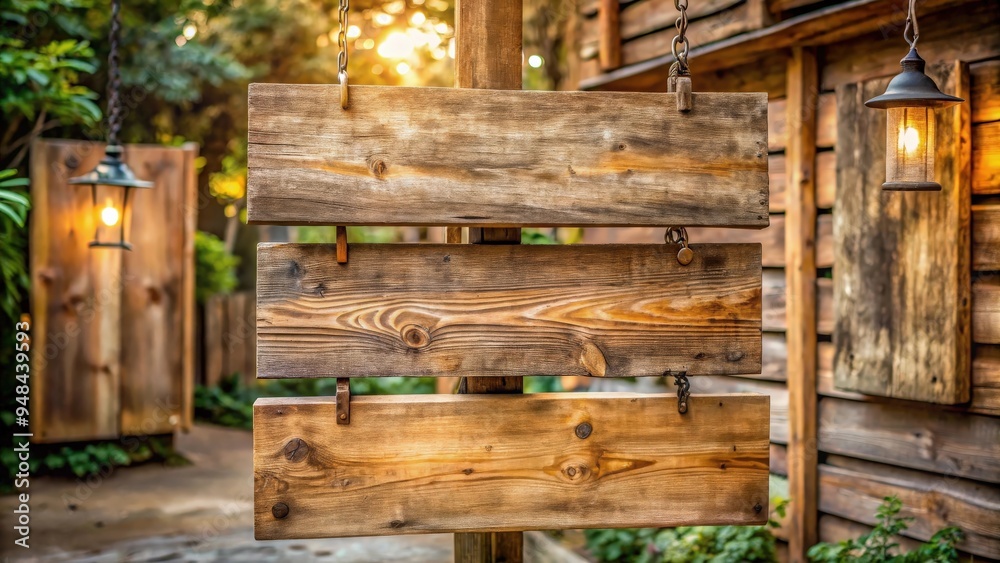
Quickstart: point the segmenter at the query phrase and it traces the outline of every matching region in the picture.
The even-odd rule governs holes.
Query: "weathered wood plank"
[[[820,502],[822,511],[871,525],[876,523],[875,511],[885,496],[896,495],[903,503],[902,516],[913,519],[903,535],[925,541],[942,528],[957,525],[964,533],[964,539],[957,547],[966,552],[995,559],[1000,557],[1000,487],[961,479],[953,478],[837,456],[830,456],[825,464],[820,466]]]
[[[816,280],[817,292],[817,302],[816,306],[817,312],[816,321],[818,334],[825,335],[831,335],[835,332],[836,316],[834,296],[834,281],[829,278],[820,278]]]
[[[1000,120],[1000,59],[978,62],[970,66],[971,94],[970,101],[972,114],[971,118],[974,124]]]
[[[996,438],[1000,433],[1000,418],[937,409],[916,409],[909,405],[855,401],[826,397],[819,402],[819,445],[821,451],[955,476],[996,483],[1000,482],[1000,442]]]
[[[329,245],[268,244],[258,247],[258,376],[263,378],[447,375],[509,376],[538,375],[651,376],[684,371],[691,375],[759,373],[761,368],[761,274],[759,245],[693,245],[695,260],[685,267],[676,261],[676,245],[591,245],[568,246],[352,245],[350,262],[338,265]],[[496,266],[516,265],[497,277]]]
[[[621,52],[622,31],[621,26],[619,0],[600,0],[598,19],[598,53],[599,63],[602,70],[609,70],[619,67],[622,61]]]
[[[974,194],[1000,194],[1000,121],[988,123],[979,124],[972,126],[972,189]]]
[[[968,103],[937,111],[935,175],[943,187],[942,192],[895,194],[880,189],[884,177],[885,113],[865,108],[862,102],[885,90],[886,78],[838,88],[840,139],[853,150],[837,151],[838,185],[834,231],[839,249],[833,271],[835,277],[836,327],[835,380],[837,387],[868,394],[945,404],[968,402],[971,349],[970,312],[970,157],[968,144],[959,141],[969,136],[970,120]],[[968,68],[963,62],[929,66],[927,71],[944,91],[968,97]]]
[[[819,209],[831,209],[834,205],[836,189],[836,161],[835,152],[831,151],[817,152],[815,167],[816,204]],[[770,191],[769,208],[771,213],[785,212],[786,203],[787,176],[785,154],[778,153],[769,155],[769,187]],[[829,249],[832,253],[832,241]],[[772,224],[775,218],[772,214]]]
[[[688,230],[691,240],[698,242],[727,243],[745,243],[760,242],[763,247],[762,263],[764,267],[785,267],[785,224],[786,219],[784,215],[772,215],[770,226],[762,230],[692,228]],[[817,267],[826,268],[833,266],[834,247],[833,234],[833,216],[828,213],[817,216],[816,235],[816,259]],[[651,234],[641,241],[655,242],[655,231],[647,231]],[[640,238],[628,238],[629,242],[639,242]],[[637,229],[636,233],[643,233]],[[659,238],[662,242],[662,233]]]
[[[786,309],[788,329],[786,333],[788,362],[787,372],[795,375],[788,379],[789,407],[788,471],[789,495],[795,504],[788,517],[789,553],[793,560],[807,560],[806,553],[817,539],[817,481],[816,468],[818,453],[816,448],[817,422],[816,418],[817,270],[821,252],[818,247],[815,162],[819,122],[818,69],[815,49],[794,47],[787,69],[787,122],[795,126],[789,130],[786,158],[789,181],[785,236],[787,298]]]
[[[1000,205],[996,204],[972,205],[972,266],[975,271],[1000,271]]]
[[[994,274],[979,274],[973,282],[972,287],[972,337],[975,342],[987,344],[1000,344],[1000,275]]]
[[[121,290],[124,282],[121,273],[121,252],[92,252],[87,246],[94,233],[96,220],[89,189],[67,185],[68,179],[91,170],[103,156],[103,144],[39,140],[32,145],[30,168],[32,205],[30,227],[31,316],[33,323],[31,329],[31,428],[34,442],[52,442],[116,438],[119,430],[121,368],[120,361]],[[127,162],[132,151],[126,150],[125,157]]]
[[[768,397],[740,395],[693,395],[687,415],[678,414],[674,396],[619,393],[590,394],[371,396],[353,398],[351,425],[336,425],[333,398],[260,399],[254,405],[255,538],[278,539],[468,531],[664,526],[700,524],[759,524],[765,522],[768,490]],[[272,511],[277,502],[287,505],[287,516],[277,519]]]
[[[202,384],[210,387],[217,386],[226,374],[224,372],[226,364],[226,352],[223,336],[226,332],[226,296],[222,294],[216,294],[209,297],[205,302],[203,310],[204,314],[203,347],[204,356]]]
[[[762,328],[766,331],[784,332],[787,328],[786,309],[786,283],[784,270],[775,268],[767,268],[762,273]]]
[[[693,111],[676,112],[676,94],[548,92],[352,86],[350,110],[340,109],[338,85],[250,85],[248,215],[254,223],[370,225],[584,226],[657,225],[766,227],[767,221],[766,94],[694,94]]]
[[[691,381],[691,389],[693,393],[719,394],[741,394],[746,393],[768,395],[770,399],[770,442],[783,445],[788,443],[788,412],[789,404],[787,387],[781,383],[748,378],[741,376],[737,377],[727,376],[702,376]],[[672,378],[668,378],[666,382],[668,389],[675,391]]]
[[[152,145],[132,146],[129,151],[129,164],[141,178],[153,181],[157,189],[133,191],[130,213],[141,222],[134,223],[130,236],[136,251],[122,253],[122,277],[129,282],[122,284],[121,347],[121,434],[126,435],[146,435],[172,432],[178,424],[184,399],[182,389],[185,361],[184,323],[187,310],[181,283],[186,268],[185,254],[193,231],[187,231],[187,215],[181,211],[190,208],[186,196],[190,186],[189,168],[197,156],[196,148],[173,149]]]
[[[815,141],[817,148],[831,148],[836,146],[837,140],[837,117],[836,96],[832,91],[818,94],[816,111]],[[768,112],[768,137],[769,151],[784,151],[788,141],[787,100],[783,99],[769,101]]]

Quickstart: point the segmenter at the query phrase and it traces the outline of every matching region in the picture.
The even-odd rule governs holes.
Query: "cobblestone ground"
[[[252,539],[252,440],[249,432],[199,425],[189,434],[177,437],[176,448],[193,463],[184,467],[143,466],[116,470],[111,474],[85,481],[40,478],[30,481],[30,549],[13,546],[15,496],[0,497],[0,537],[4,538],[0,553],[6,561],[73,561],[96,562],[129,561],[224,561],[243,562],[316,561],[361,562],[390,561],[435,562],[452,560],[452,535],[440,535],[264,542]]]

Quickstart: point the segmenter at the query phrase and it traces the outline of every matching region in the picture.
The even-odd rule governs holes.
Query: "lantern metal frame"
[[[916,17],[915,0],[909,0],[909,10],[903,35],[910,48],[908,53],[900,62],[902,72],[894,77],[889,83],[884,93],[865,102],[866,107],[885,110],[900,108],[924,108],[931,111],[951,106],[965,101],[964,99],[942,93],[933,79],[925,74],[926,61],[918,54],[916,45],[919,37],[919,31]],[[889,182],[888,177],[882,188],[887,191],[940,191],[943,187],[935,181],[914,182],[910,181]],[[934,139],[929,138],[932,131],[924,131],[929,135],[924,143],[933,143]]]
[[[109,32],[108,79],[108,140],[104,157],[93,170],[81,176],[72,178],[67,182],[71,185],[91,185],[93,210],[98,208],[98,187],[103,186],[124,188],[119,223],[119,241],[113,242],[100,240],[101,225],[96,226],[94,238],[88,245],[92,248],[99,247],[132,249],[131,244],[126,241],[125,217],[131,218],[128,214],[129,197],[131,189],[136,188],[150,189],[155,183],[138,179],[128,165],[122,160],[123,148],[119,142],[119,134],[122,124],[123,115],[121,109],[119,59],[119,45],[121,0],[112,0]]]

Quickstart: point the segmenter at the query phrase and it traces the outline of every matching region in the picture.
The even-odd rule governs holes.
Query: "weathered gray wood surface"
[[[338,85],[252,84],[249,91],[249,135],[248,218],[256,223],[364,225],[591,226],[650,225],[765,227],[768,223],[767,98],[764,93],[694,93],[692,112],[677,112],[675,93],[594,93],[351,86],[349,110],[340,109]]]
[[[258,248],[258,377],[467,376],[585,375],[614,377],[655,376],[683,371],[691,375],[757,373],[761,372],[761,245],[692,245],[695,260],[685,267],[677,262],[675,245],[508,246],[504,245],[351,245],[348,264],[337,264],[334,245],[270,244]]]
[[[935,176],[944,189],[940,192],[894,194],[882,191],[885,147],[885,112],[872,111],[861,103],[884,90],[887,78],[839,87],[838,91],[838,139],[851,150],[837,150],[838,184],[834,232],[840,249],[833,268],[836,310],[834,377],[837,388],[875,395],[945,404],[965,403],[970,399],[970,365],[972,341],[970,259],[971,172],[969,143],[959,141],[970,138],[970,109],[967,103],[937,111]],[[958,62],[930,66],[928,72],[945,92],[968,98],[968,67]]]
[[[463,395],[363,396],[352,399],[351,425],[335,424],[336,410],[333,397],[259,399],[254,406],[254,518],[256,539],[277,539],[477,531],[733,524],[761,524],[766,520],[768,500],[768,397],[747,395],[693,395],[687,415],[678,414],[676,396],[669,394],[579,393],[523,395]]]

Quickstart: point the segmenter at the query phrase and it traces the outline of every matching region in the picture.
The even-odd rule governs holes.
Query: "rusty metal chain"
[[[121,83],[119,65],[120,56],[119,51],[120,19],[121,0],[112,0],[109,34],[108,77],[108,145],[115,146],[119,145],[119,135],[122,125],[122,118],[120,90]]]
[[[685,371],[674,375],[674,383],[677,388],[678,406],[678,412],[681,414],[686,414],[688,410],[688,406],[690,394],[690,384]]]
[[[688,234],[685,227],[671,227],[666,230],[664,237],[664,242],[668,244],[676,244],[681,246],[678,252],[677,259],[680,264],[685,266],[691,263],[694,257],[694,252],[688,247]]]
[[[904,40],[908,43],[911,48],[916,48],[916,45],[919,38],[919,31],[916,13],[916,0],[909,0],[907,17],[903,34]]]
[[[341,107],[346,110],[349,104],[348,95],[348,49],[347,40],[349,0],[340,0],[338,15],[339,30],[337,40],[339,50],[338,57],[338,76],[341,87]]]
[[[687,12],[688,4],[688,0],[674,0],[674,6],[679,11],[679,15],[675,22],[675,26],[677,30],[677,34],[673,39],[671,43],[671,51],[676,61],[670,66],[670,76],[687,76],[690,74],[688,62],[688,57],[690,46],[686,33],[688,25],[688,17]]]

